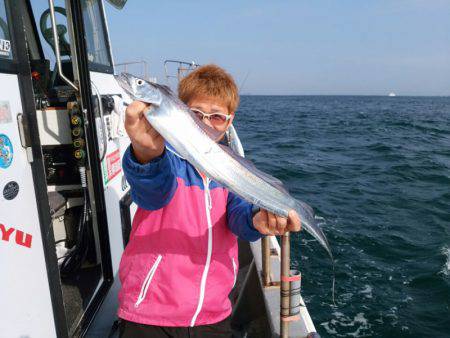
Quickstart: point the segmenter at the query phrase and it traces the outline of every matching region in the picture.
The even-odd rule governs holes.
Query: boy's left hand
[[[282,235],[288,231],[292,231],[296,232],[301,230],[301,223],[299,215],[292,209],[289,213],[288,218],[278,216],[266,210],[262,209],[254,215],[253,220],[253,225],[256,230],[265,235]]]

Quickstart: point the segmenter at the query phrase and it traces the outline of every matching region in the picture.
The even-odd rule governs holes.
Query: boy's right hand
[[[133,151],[136,158],[141,164],[145,164],[149,162],[154,158],[162,154],[164,150],[164,139],[150,124],[144,116],[144,112],[148,109],[149,105],[139,101],[134,101],[126,108],[125,127],[127,133],[130,138],[133,147]]]

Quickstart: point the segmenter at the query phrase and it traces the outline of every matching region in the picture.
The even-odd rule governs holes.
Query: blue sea
[[[302,270],[302,293],[317,330],[322,337],[450,337],[450,97],[304,96],[242,96],[235,124],[249,158],[261,169],[281,179],[293,195],[313,206],[332,247],[336,261],[336,306],[331,302],[332,268],[326,253],[313,238],[305,232],[292,234],[292,265]]]

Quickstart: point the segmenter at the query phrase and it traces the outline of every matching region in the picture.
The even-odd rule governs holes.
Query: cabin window
[[[83,17],[87,50],[87,55],[91,70],[102,71],[112,71],[112,65],[106,29],[101,1],[97,0],[87,0],[82,1]]]
[[[4,0],[0,0],[0,59],[4,59],[11,60],[13,57],[11,36],[8,23],[8,17]]]

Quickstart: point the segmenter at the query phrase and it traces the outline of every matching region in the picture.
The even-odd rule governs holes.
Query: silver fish
[[[248,160],[235,154],[226,146],[217,143],[222,134],[205,124],[182,102],[173,93],[168,87],[146,81],[125,72],[115,77],[119,84],[132,99],[151,104],[150,108],[145,112],[147,120],[177,152],[195,167],[211,179],[220,183],[231,191],[240,196],[249,202],[280,216],[287,217],[290,210],[294,209],[300,217],[303,226],[326,250],[332,259],[333,257],[328,241],[315,219],[313,209],[305,203],[297,200],[291,196],[283,186],[281,181],[259,170]]]

